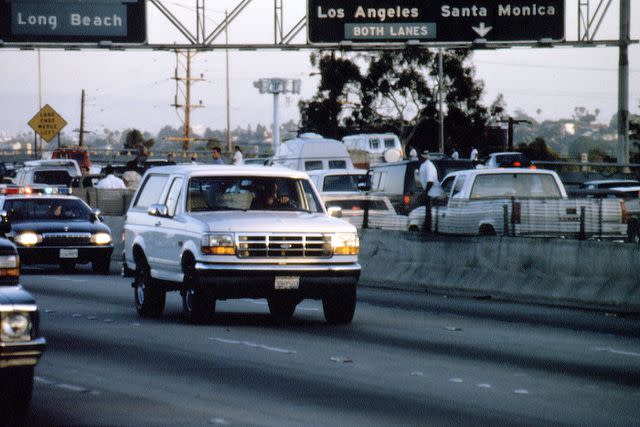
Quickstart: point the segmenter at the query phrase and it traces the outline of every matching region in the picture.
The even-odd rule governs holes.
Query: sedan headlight
[[[213,255],[236,255],[234,236],[232,235],[227,235],[223,234],[221,235],[215,234],[217,235],[208,235],[204,237],[202,243],[201,248],[202,254]]]
[[[33,232],[27,231],[29,232],[24,232],[17,234],[14,238],[15,243],[21,246],[33,246],[37,244],[42,242],[42,236]]]
[[[19,256],[11,254],[13,255],[0,255],[0,277],[19,277],[20,269]]]
[[[332,236],[332,245],[333,251],[335,255],[359,255],[359,239],[356,233],[349,233],[347,234],[336,234]]]
[[[111,243],[112,239],[110,234],[105,232],[100,232],[98,233],[92,234],[91,239],[90,238],[91,243],[98,245],[106,245]]]
[[[30,314],[25,312],[4,312],[0,314],[1,319],[0,334],[0,341],[28,341],[31,339],[32,323]]]

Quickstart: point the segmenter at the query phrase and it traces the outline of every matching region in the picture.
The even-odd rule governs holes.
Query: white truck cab
[[[267,298],[271,315],[285,321],[292,316],[297,304],[304,298],[322,299],[326,321],[330,323],[350,323],[353,317],[356,301],[356,286],[360,273],[358,261],[359,241],[355,226],[328,214],[314,186],[304,172],[275,167],[243,166],[180,165],[152,168],[146,172],[127,212],[124,227],[124,270],[135,277],[133,284],[136,309],[141,316],[158,316],[163,312],[166,291],[178,291],[182,294],[184,315],[191,321],[200,322],[210,319],[215,310],[215,301],[231,298]]]

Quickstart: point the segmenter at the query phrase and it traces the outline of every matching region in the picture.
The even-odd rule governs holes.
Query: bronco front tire
[[[186,261],[183,266],[183,287],[182,291],[183,313],[185,320],[191,323],[200,324],[212,321],[215,311],[216,303],[216,299],[212,290],[203,288],[200,285],[197,273],[192,261]]]
[[[356,288],[353,284],[340,289],[335,290],[322,298],[323,308],[325,319],[330,324],[347,324],[351,322],[355,313],[356,301]]]

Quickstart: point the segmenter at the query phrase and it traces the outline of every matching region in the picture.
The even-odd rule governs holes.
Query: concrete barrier
[[[425,238],[420,234],[365,229],[361,239],[362,282],[383,287],[466,294],[555,304],[609,307],[624,311],[640,312],[640,249],[637,245],[622,243],[554,239],[441,237]]]
[[[492,297],[520,301],[607,308],[619,311],[640,312],[640,246],[624,243],[553,239],[478,237],[446,237],[440,236],[425,238],[422,234],[368,229],[361,231],[361,249],[360,262],[362,266],[361,283],[386,288]],[[124,217],[106,216],[105,223],[111,227],[115,247],[111,263],[120,262],[123,247],[121,237]]]

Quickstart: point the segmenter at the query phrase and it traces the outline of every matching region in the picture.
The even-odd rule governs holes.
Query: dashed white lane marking
[[[55,387],[61,389],[76,392],[87,392],[88,390],[82,387],[74,385],[62,383],[58,383],[60,384],[55,384]]]
[[[528,390],[524,389],[515,389],[513,392],[514,394],[518,394],[525,395],[529,394]]]
[[[636,357],[640,357],[640,353],[633,352],[620,350],[617,350],[610,347],[597,347],[593,350],[600,352],[606,352],[614,354],[629,356]]]
[[[84,283],[87,281],[83,279],[77,279],[65,277],[61,277],[53,276],[52,277],[48,277],[48,279],[61,281],[68,282],[80,283]]]
[[[47,385],[52,385],[56,383],[43,377],[35,376],[34,377],[34,381],[38,383],[46,384]]]
[[[252,348],[256,348],[278,353],[291,354],[295,354],[297,351],[293,350],[281,348],[269,346],[262,344],[255,343],[247,341],[243,341],[235,340],[213,337],[209,337],[209,340],[215,341],[227,344],[239,345],[243,345]]]
[[[476,387],[487,389],[492,388],[492,385],[487,383],[481,383],[476,385],[478,386]]]
[[[230,425],[231,423],[225,419],[223,418],[212,418],[210,421],[211,424],[222,425]]]
[[[459,378],[451,378],[450,377],[449,382],[456,383],[463,383],[464,381],[463,379]]]

